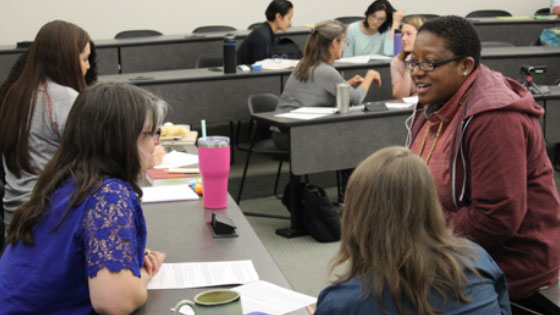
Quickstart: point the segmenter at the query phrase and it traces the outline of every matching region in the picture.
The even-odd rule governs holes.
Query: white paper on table
[[[297,113],[287,112],[289,113],[276,114],[275,117],[287,118],[304,120],[308,120],[326,116],[328,116],[331,114],[319,114],[301,113]]]
[[[300,61],[296,59],[274,58],[269,58],[256,62],[255,64],[257,65],[261,65],[263,69],[273,70],[277,70],[290,69],[295,68],[299,62]]]
[[[388,102],[384,104],[389,109],[402,109],[413,108],[411,107],[415,104],[407,103],[400,103],[392,102],[390,103]]]
[[[366,55],[341,58],[335,61],[335,62],[340,63],[363,64],[368,63],[373,60],[389,60],[393,58],[391,57],[390,57],[378,54],[374,54],[370,55]]]
[[[289,112],[294,113],[299,113],[318,114],[332,114],[336,113],[337,109],[332,107],[306,107],[304,106],[291,111]]]
[[[195,288],[224,285],[241,284],[245,284],[260,280],[251,260],[244,260],[242,261],[206,262],[182,263],[164,263],[157,274],[153,278],[148,281],[148,290],[161,289],[172,289]]]
[[[161,164],[153,167],[156,168],[176,168],[191,165],[198,164],[198,155],[182,152],[175,151],[171,151],[164,156]]]
[[[418,96],[412,96],[410,97],[404,97],[402,98],[405,103],[409,103],[414,104],[418,103],[419,99]]]
[[[239,286],[231,289],[240,293],[242,305],[243,314],[254,312],[262,312],[273,315],[280,314],[284,314],[295,311],[309,305],[316,303],[317,299],[313,297],[296,292],[262,280]]]
[[[149,203],[162,202],[173,201],[194,200],[198,200],[199,196],[190,188],[188,184],[182,184],[178,185],[167,185],[157,186],[143,187],[142,190],[143,194],[142,199],[142,204]]]

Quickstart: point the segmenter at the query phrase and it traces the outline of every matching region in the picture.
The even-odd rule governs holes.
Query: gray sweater
[[[333,66],[326,63],[322,63],[317,66],[309,69],[310,73],[308,82],[303,82],[297,79],[294,74],[295,70],[290,76],[287,82],[284,90],[280,98],[278,109],[295,108],[304,106],[325,107],[332,107],[336,106],[336,85],[346,81],[338,71]],[[350,88],[350,105],[360,104],[366,96],[367,92],[363,87]]]
[[[42,86],[38,89],[36,97],[35,109],[32,118],[28,138],[29,151],[31,159],[31,166],[41,172],[60,146],[61,136],[64,130],[66,119],[73,104],[79,93],[71,88],[47,81],[47,90],[51,100],[52,112],[52,124],[49,116],[48,107],[46,94]],[[6,166],[5,158],[3,158],[4,167],[6,172],[6,182],[4,200],[4,222],[8,225],[11,221],[15,210],[30,198],[31,193],[39,175],[30,174],[22,170],[19,178],[10,172]],[[57,130],[53,130],[53,123]]]

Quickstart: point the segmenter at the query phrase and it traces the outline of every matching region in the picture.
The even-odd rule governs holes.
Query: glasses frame
[[[466,57],[467,56],[461,55],[459,55],[454,57],[440,61],[434,62],[427,61],[419,62],[415,60],[406,60],[405,62],[405,66],[407,70],[412,71],[418,66],[421,70],[425,72],[429,72],[433,71],[438,67],[454,61],[457,61]]]
[[[154,130],[155,131],[143,131],[141,135],[152,136],[155,141],[159,141],[161,134],[161,127],[159,127]]]

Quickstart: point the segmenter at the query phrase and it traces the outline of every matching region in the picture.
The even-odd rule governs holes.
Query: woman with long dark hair
[[[6,92],[0,106],[0,148],[6,173],[6,182],[4,199],[4,221],[8,225],[12,219],[14,211],[29,198],[37,179],[38,175],[57,150],[65,125],[68,113],[77,96],[86,86],[85,75],[89,68],[90,38],[84,30],[73,24],[62,21],[53,21],[43,26],[29,49],[27,60],[19,77]]]
[[[145,303],[147,295],[147,282],[159,269],[166,255],[145,249],[147,232],[140,202],[142,191],[137,184],[143,171],[154,166],[152,154],[159,141],[159,128],[167,109],[167,104],[148,92],[137,87],[114,83],[102,83],[89,88],[82,92],[71,109],[59,149],[40,175],[30,199],[17,210],[8,231],[8,244],[0,261],[0,313],[59,313],[88,314],[95,310],[97,313],[128,314]]]

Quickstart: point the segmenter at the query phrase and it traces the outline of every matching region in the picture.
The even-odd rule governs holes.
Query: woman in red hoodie
[[[446,220],[456,233],[469,238],[483,246],[506,274],[510,298],[526,305],[540,287],[553,284],[558,280],[560,261],[560,205],[553,177],[553,169],[545,151],[545,141],[538,121],[545,111],[536,104],[530,92],[515,81],[480,64],[480,41],[477,31],[467,20],[452,15],[426,22],[419,30],[414,47],[406,64],[417,87],[419,102],[414,112],[407,142],[412,151],[424,159],[432,171]]]

